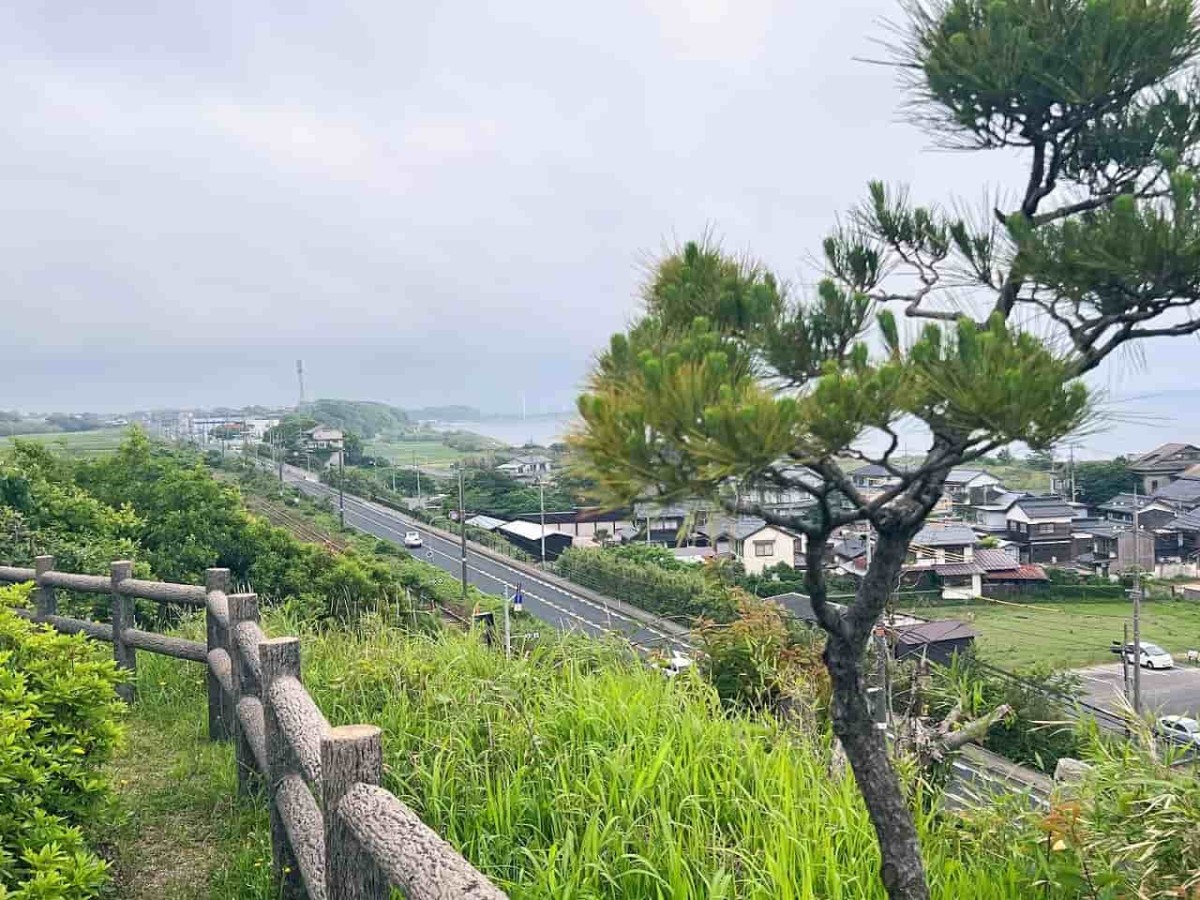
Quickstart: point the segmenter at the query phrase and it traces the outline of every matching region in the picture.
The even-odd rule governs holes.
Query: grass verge
[[[1010,669],[1046,662],[1056,668],[1070,668],[1098,663],[1119,661],[1109,650],[1111,641],[1123,639],[1123,625],[1131,622],[1132,609],[1129,601],[1094,601],[1067,603],[998,603],[985,600],[961,605],[928,607],[915,610],[918,615],[941,619],[956,619],[970,623],[979,634],[977,642],[982,658],[995,665]],[[1175,601],[1149,601],[1142,604],[1142,639],[1159,645],[1181,657],[1186,650],[1200,648],[1200,604]]]
[[[138,698],[128,715],[128,739],[110,767],[121,822],[105,850],[112,861],[113,881],[109,896],[123,900],[266,900],[274,896],[270,876],[270,846],[266,807],[261,801],[237,799],[232,745],[208,742],[202,669],[194,664],[141,653],[139,657]]]

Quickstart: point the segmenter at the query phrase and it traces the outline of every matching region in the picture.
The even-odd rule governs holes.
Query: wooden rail
[[[371,725],[330,726],[301,680],[300,640],[294,637],[268,638],[261,631],[256,594],[229,594],[229,570],[208,569],[204,587],[132,579],[130,562],[113,562],[109,577],[56,572],[53,557],[39,556],[34,568],[0,566],[0,583],[35,583],[35,609],[15,612],[66,633],[79,633],[112,643],[118,666],[135,673],[138,649],[206,665],[209,739],[234,742],[240,795],[264,793],[268,801],[274,874],[282,900],[386,900],[395,886],[411,900],[505,900],[505,896],[399,799],[380,786],[383,766],[381,730]],[[203,643],[135,629],[133,599],[184,605],[205,610],[207,640]],[[111,624],[57,615],[57,590],[111,595]],[[134,698],[132,679],[119,689],[126,701]]]

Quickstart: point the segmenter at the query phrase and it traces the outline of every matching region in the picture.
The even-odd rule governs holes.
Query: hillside
[[[409,417],[403,410],[381,402],[333,399],[320,399],[304,404],[300,412],[324,424],[350,431],[366,439],[385,433],[402,432],[410,427]]]

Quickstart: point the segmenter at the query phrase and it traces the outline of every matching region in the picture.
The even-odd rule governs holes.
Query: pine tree
[[[863,688],[862,657],[913,539],[941,495],[948,471],[1020,440],[1038,453],[1074,432],[1092,413],[1083,377],[1122,347],[1152,337],[1200,332],[1200,185],[1197,181],[1200,93],[1187,71],[1200,46],[1200,31],[1190,0],[938,0],[909,5],[894,60],[912,96],[911,117],[947,145],[973,150],[1018,149],[1028,161],[1027,174],[1012,205],[967,218],[913,203],[906,191],[872,182],[865,200],[823,244],[826,275],[812,296],[791,296],[763,265],[727,256],[709,242],[690,243],[661,261],[645,285],[643,316],[600,356],[578,408],[586,425],[574,441],[592,476],[614,502],[704,496],[807,536],[807,590],[827,639],[823,657],[833,687],[832,718],[880,839],[883,883],[893,900],[924,900],[928,892],[913,820],[881,734],[873,725]],[[837,528],[865,523],[876,531],[878,544],[854,600],[843,612],[828,602],[822,548]],[[748,503],[734,485],[804,490],[813,500],[812,514],[789,516]],[[884,466],[895,484],[870,497],[853,485],[844,461],[857,458]],[[931,440],[919,466],[898,465],[899,426],[906,421],[924,423]],[[863,451],[868,436],[882,437],[883,450]],[[897,310],[920,330],[902,335]]]

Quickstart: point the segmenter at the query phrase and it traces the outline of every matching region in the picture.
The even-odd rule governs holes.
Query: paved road
[[[489,594],[511,596],[519,584],[522,589],[525,610],[536,618],[562,630],[574,630],[596,638],[609,632],[622,635],[641,648],[690,649],[688,641],[668,628],[644,622],[623,612],[618,601],[600,602],[593,596],[585,596],[557,586],[542,578],[478,552],[468,544],[467,565],[469,582]],[[448,540],[432,532],[428,527],[389,508],[345,494],[345,524],[401,546],[405,532],[415,530],[422,535],[424,547],[418,552],[430,562],[457,576],[461,574],[461,552],[458,540]],[[301,469],[288,466],[284,471],[284,480],[311,496],[331,498],[337,505],[337,491],[316,481]]]
[[[1200,668],[1183,663],[1171,670],[1152,670],[1142,669],[1140,681],[1144,710],[1157,716],[1170,714],[1196,716],[1200,715]],[[1075,671],[1082,677],[1086,702],[1115,711],[1120,709],[1119,698],[1123,689],[1122,667],[1119,662],[1093,666]]]

